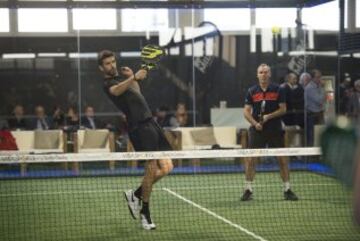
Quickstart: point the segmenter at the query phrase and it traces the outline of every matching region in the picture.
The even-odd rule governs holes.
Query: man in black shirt
[[[304,90],[302,86],[297,83],[297,76],[293,73],[289,73],[286,77],[286,82],[280,86],[284,89],[286,99],[286,103],[287,113],[283,117],[283,121],[286,126],[290,126],[297,125],[303,128],[304,126]]]
[[[267,147],[272,148],[279,148],[284,147],[284,134],[282,129],[281,116],[286,113],[286,109],[285,96],[282,88],[275,84],[270,83],[271,71],[270,67],[265,64],[261,64],[257,70],[257,76],[259,83],[249,88],[245,99],[244,116],[251,125],[249,132],[249,148],[263,148]],[[245,186],[243,195],[241,199],[243,201],[248,201],[252,199],[252,185],[255,174],[255,158],[245,158]],[[280,174],[284,184],[284,194],[285,200],[298,200],[297,196],[290,190],[289,175],[288,162],[286,157],[281,156],[277,157],[280,165]]]
[[[121,67],[121,72],[118,73],[115,55],[112,51],[104,50],[99,53],[98,61],[99,67],[104,75],[104,91],[116,106],[120,110],[126,115],[129,131],[129,137],[136,151],[159,151],[172,150],[161,128],[153,119],[151,111],[145,99],[140,90],[139,82],[147,77],[147,70],[141,69],[135,73],[128,67]],[[173,165],[171,159],[162,159],[160,160],[150,160],[146,162],[145,172],[143,180],[140,186],[135,191],[131,190],[124,192],[131,215],[135,219],[140,215],[142,227],[147,230],[151,230],[157,228],[150,218],[149,202],[153,184],[169,173],[173,169]]]

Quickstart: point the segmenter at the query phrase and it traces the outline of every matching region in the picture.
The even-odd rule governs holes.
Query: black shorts
[[[137,151],[163,151],[172,150],[170,145],[164,134],[163,130],[152,118],[147,121],[139,124],[134,129],[129,132],[129,137],[136,152]]]
[[[265,147],[274,148],[281,148],[285,146],[284,143],[284,132],[281,130],[268,130],[258,131],[254,128],[250,128],[249,133],[249,147],[250,149],[259,148],[267,148]]]

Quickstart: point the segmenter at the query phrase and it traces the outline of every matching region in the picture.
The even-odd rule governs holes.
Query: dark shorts
[[[252,128],[250,128],[249,133],[249,147],[250,149],[255,148],[267,148],[265,147],[274,148],[281,148],[285,146],[284,143],[284,132],[281,130],[268,130],[258,131]]]
[[[136,128],[129,132],[129,137],[136,152],[137,151],[163,151],[172,150],[171,146],[165,136],[162,128],[152,119],[151,119],[143,123],[138,124]]]

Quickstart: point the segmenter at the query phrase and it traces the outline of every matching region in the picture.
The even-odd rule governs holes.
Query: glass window
[[[338,0],[319,5],[311,8],[307,8],[303,9],[302,17],[303,19],[303,23],[307,25],[308,27],[312,29],[325,30],[338,30],[339,28],[339,5]]]
[[[18,26],[19,32],[68,32],[68,27],[67,10],[65,9],[18,9]]]
[[[116,9],[74,9],[73,12],[73,28],[77,30],[116,30],[117,26]]]
[[[123,9],[121,12],[122,31],[126,32],[139,31],[157,31],[168,28],[169,23],[168,10],[166,9]]]
[[[112,1],[116,1],[114,0],[72,0],[75,1],[92,1],[99,2]]]
[[[356,27],[359,28],[360,28],[360,2],[356,2]]]
[[[9,32],[10,28],[9,27],[9,9],[6,9],[0,8],[0,32]]]
[[[35,1],[44,1],[57,2],[63,2],[67,0],[19,0],[22,1],[30,1],[28,2]]]
[[[287,28],[296,27],[296,22],[295,24],[296,16],[296,9],[294,8],[259,8],[257,9],[256,10],[256,27],[259,28],[265,28],[280,27]]]
[[[219,29],[221,31],[249,30],[250,28],[250,10],[248,9],[205,9],[204,12],[204,20],[207,21],[214,23]]]

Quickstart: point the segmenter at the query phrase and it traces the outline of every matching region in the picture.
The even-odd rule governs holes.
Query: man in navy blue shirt
[[[284,147],[284,134],[282,128],[281,118],[286,112],[286,101],[283,89],[279,86],[270,82],[271,70],[267,64],[260,64],[257,70],[257,76],[259,83],[249,88],[245,99],[244,116],[251,125],[249,132],[249,148],[279,148]],[[245,186],[243,195],[241,199],[243,201],[248,201],[252,199],[253,190],[252,186],[255,175],[255,164],[256,158],[245,158]],[[277,158],[280,165],[280,174],[284,184],[284,196],[285,200],[298,200],[297,196],[290,190],[288,162],[287,157],[279,156]]]

